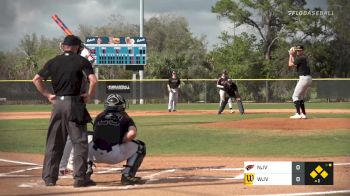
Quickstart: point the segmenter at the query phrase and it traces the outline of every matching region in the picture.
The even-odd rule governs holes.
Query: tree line
[[[288,49],[292,46],[298,44],[304,45],[314,77],[350,77],[350,56],[349,17],[350,2],[346,0],[328,0],[328,10],[332,11],[333,15],[291,15],[290,11],[304,10],[309,11],[321,11],[320,8],[307,9],[305,0],[218,0],[210,10],[218,16],[218,20],[227,19],[234,28],[245,28],[250,30],[237,35],[231,31],[222,32],[219,36],[220,42],[209,51],[207,47],[206,36],[195,37],[190,30],[189,22],[183,17],[174,15],[164,15],[153,17],[144,22],[144,34],[147,39],[148,63],[145,67],[145,78],[168,78],[172,70],[176,70],[181,78],[217,78],[223,69],[228,69],[231,78],[290,78],[295,76],[295,71],[289,70],[287,65],[288,59]],[[0,64],[1,68],[0,79],[31,79],[44,64],[49,59],[60,53],[59,44],[63,37],[49,38],[33,34],[24,35],[15,51],[0,51]],[[138,36],[139,25],[126,23],[124,17],[120,15],[111,15],[108,24],[101,26],[79,25],[77,35],[84,40],[86,36]],[[101,79],[130,79],[132,73],[117,66],[102,66],[99,75]]]

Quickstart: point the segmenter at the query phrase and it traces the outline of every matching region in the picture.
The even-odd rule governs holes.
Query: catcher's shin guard
[[[128,160],[127,158],[127,163],[126,167],[123,171],[123,175],[133,177],[135,176],[146,154],[146,148],[145,143],[139,140],[133,140],[134,143],[138,144],[138,149],[136,153],[132,155]]]
[[[241,100],[237,100],[237,105],[241,115],[245,114],[244,113],[244,109],[243,104]]]

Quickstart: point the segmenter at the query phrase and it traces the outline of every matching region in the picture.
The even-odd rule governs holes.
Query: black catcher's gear
[[[135,177],[136,173],[142,162],[146,154],[146,148],[145,143],[139,140],[133,140],[134,143],[138,144],[138,148],[137,152],[128,159],[127,162],[126,168],[123,170],[123,174],[124,176]]]
[[[233,82],[231,81],[233,80],[229,80],[225,82],[224,85],[224,89],[223,89],[229,96],[230,97],[234,97],[236,96],[235,92],[238,90],[237,85]]]
[[[117,94],[110,94],[107,98],[105,102],[105,109],[108,110],[121,111],[125,111],[126,105],[126,101],[121,95]]]

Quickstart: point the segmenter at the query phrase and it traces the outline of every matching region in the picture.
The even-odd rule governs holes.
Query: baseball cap
[[[172,74],[176,74],[176,71],[172,71]]]
[[[225,69],[223,69],[222,74],[228,74],[228,71]]]
[[[81,45],[81,41],[79,37],[73,35],[69,35],[65,37],[63,41],[62,45],[74,46]]]
[[[304,50],[304,47],[301,45],[299,45],[295,47],[296,52],[298,50],[301,51],[299,50]]]

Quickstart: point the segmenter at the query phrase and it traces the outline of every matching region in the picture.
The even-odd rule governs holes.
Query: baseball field
[[[288,117],[295,112],[291,103],[277,104],[261,104],[245,103],[246,115],[240,115],[236,108],[236,113],[230,114],[227,110],[221,115],[216,114],[218,104],[179,104],[177,112],[168,112],[165,105],[159,104],[131,105],[127,110],[129,114],[135,121],[139,131],[138,138],[147,144],[147,155],[140,169],[138,175],[148,180],[145,185],[125,186],[120,185],[120,171],[123,164],[113,165],[97,164],[92,179],[97,182],[97,186],[85,188],[72,188],[73,179],[70,175],[61,177],[56,187],[46,187],[41,179],[41,172],[45,142],[51,109],[51,105],[0,105],[0,195],[145,195],[303,195],[350,194],[350,103],[307,103],[308,113],[308,119],[293,120]],[[243,184],[243,161],[334,161],[334,185],[314,186],[247,186]],[[103,109],[103,105],[88,105],[89,110],[93,117]]]

